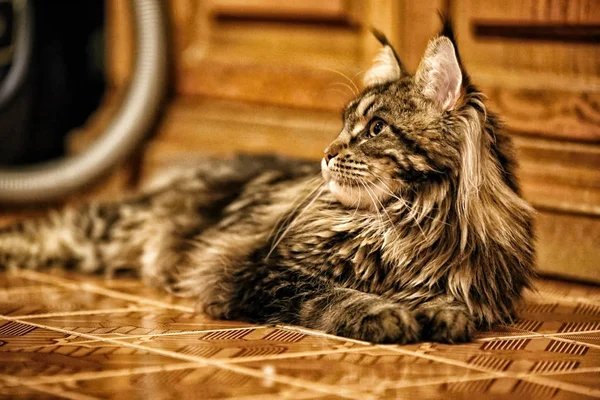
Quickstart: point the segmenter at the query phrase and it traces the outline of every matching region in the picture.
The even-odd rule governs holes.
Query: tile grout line
[[[230,364],[238,364],[262,361],[266,361],[283,360],[322,355],[355,353],[362,351],[374,350],[378,346],[366,346],[364,347],[358,347],[341,349],[331,350],[318,350],[285,354],[270,355],[268,356],[241,357],[222,360],[223,363]]]
[[[598,349],[600,349],[600,345],[594,344],[593,343],[581,342],[577,340],[565,338],[558,336],[556,336],[544,335],[545,338],[550,338],[548,339],[556,340],[562,342],[576,344]]]
[[[541,338],[546,337],[550,338],[566,336],[575,335],[589,334],[600,333],[600,330],[592,330],[588,331],[581,331],[558,333],[542,333],[531,331],[524,331],[530,334],[506,336],[501,336],[486,338],[479,338],[474,340],[474,342],[487,342],[495,340],[525,339],[530,338]],[[581,344],[584,344],[584,342],[577,342]]]
[[[513,339],[520,338],[544,338],[570,343],[581,345],[594,348],[599,348],[600,350],[600,345],[584,342],[579,341],[574,339],[563,338],[562,336],[575,335],[587,334],[600,332],[599,330],[568,332],[563,333],[559,332],[550,334],[546,333],[540,333],[532,331],[524,330],[532,335],[526,336],[512,337]],[[503,340],[511,339],[509,337]]]
[[[101,340],[92,340],[86,341],[91,343],[96,342],[102,342],[105,338],[109,338],[115,340],[142,339],[149,338],[154,338],[185,335],[203,333],[223,332],[227,332],[251,329],[259,330],[269,328],[266,326],[257,326],[249,325],[244,327],[240,327],[216,329],[207,329],[191,330],[158,334],[132,335],[122,334],[116,333],[98,334],[94,334],[99,337],[104,338]],[[115,336],[108,336],[113,335]]]
[[[533,376],[545,376],[562,375],[586,373],[591,373],[600,372],[600,367],[585,367],[581,368],[576,368],[571,370],[547,371],[531,374]]]
[[[75,316],[98,315],[116,313],[139,312],[156,310],[156,308],[146,307],[140,307],[132,305],[131,307],[108,309],[88,310],[60,312],[37,314],[15,315],[9,315],[12,317],[23,319],[39,319],[43,318],[64,317]]]
[[[340,392],[340,388],[329,385],[317,384],[313,382],[276,374],[265,376],[266,375],[250,368],[243,367],[235,364],[230,364],[201,357],[187,355],[175,352],[148,347],[106,338],[100,338],[94,335],[77,332],[64,329],[37,324],[27,320],[20,320],[16,318],[0,315],[0,319],[12,321],[40,328],[78,336],[90,339],[98,339],[103,341],[153,353],[190,362],[194,362],[210,366],[253,377],[262,379],[266,378],[280,383],[311,390],[322,393],[336,395],[342,397],[361,400],[368,398],[363,396],[357,397],[355,393]],[[367,393],[359,393],[365,395]]]
[[[353,342],[351,343],[366,345],[370,346],[374,346],[374,343],[360,340],[356,339],[338,336],[324,332],[315,330],[308,328],[297,326],[281,324],[277,324],[275,327],[296,332],[303,333],[313,336],[318,336],[340,341]]]
[[[148,299],[142,297],[121,292],[106,288],[87,282],[80,282],[64,278],[56,277],[52,275],[48,275],[33,271],[25,270],[17,270],[15,273],[29,279],[52,284],[70,289],[81,289],[85,291],[103,295],[114,298],[126,301],[132,301],[138,303],[146,304],[162,308],[173,309],[184,312],[195,313],[196,311],[193,307],[189,307],[167,303],[161,301]],[[43,277],[51,278],[49,279],[43,279]]]

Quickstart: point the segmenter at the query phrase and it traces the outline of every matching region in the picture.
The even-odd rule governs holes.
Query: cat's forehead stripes
[[[376,103],[378,97],[376,92],[371,91],[360,97],[351,101],[346,107],[343,112],[343,119],[346,120],[353,119],[357,117],[364,117]]]
[[[351,133],[352,137],[355,137],[366,128],[367,122],[365,121],[361,121],[357,123],[356,123],[353,128]]]
[[[360,117],[365,117],[370,109],[375,105],[376,99],[376,95],[374,94],[369,94],[361,99],[358,104],[355,111],[355,114]]]

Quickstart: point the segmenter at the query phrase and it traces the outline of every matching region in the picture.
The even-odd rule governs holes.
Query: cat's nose
[[[334,141],[324,150],[324,157],[327,163],[328,164],[329,164],[330,160],[334,158],[339,154],[342,149],[346,147],[346,144],[338,139]]]
[[[325,150],[324,155],[324,157],[326,161],[327,164],[329,164],[330,160],[337,156],[339,153],[338,151],[334,150],[330,150],[329,147]]]

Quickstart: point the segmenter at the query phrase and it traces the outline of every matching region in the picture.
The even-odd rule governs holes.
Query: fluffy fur
[[[419,340],[460,342],[468,340],[473,329],[510,321],[524,289],[530,286],[534,261],[531,208],[519,196],[511,141],[500,133],[497,118],[486,109],[482,94],[473,86],[460,61],[450,27],[447,23],[441,36],[432,41],[415,76],[408,74],[388,41],[378,33],[384,49],[365,78],[366,89],[344,109],[342,133],[327,147],[320,171],[313,163],[274,157],[239,157],[232,160],[209,160],[159,186],[120,202],[93,204],[52,214],[45,218],[24,221],[0,230],[0,268],[42,268],[57,264],[90,273],[128,269],[136,271],[147,282],[177,294],[196,298],[201,309],[213,317],[257,322],[297,324],[334,334],[381,343],[404,343]]]

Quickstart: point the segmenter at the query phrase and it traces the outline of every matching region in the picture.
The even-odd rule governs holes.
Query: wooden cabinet
[[[193,158],[201,154],[230,154],[237,151],[281,153],[317,159],[341,126],[339,111],[356,90],[360,76],[379,47],[368,31],[373,25],[387,34],[410,71],[416,68],[427,42],[440,29],[438,10],[453,16],[462,58],[475,83],[488,95],[492,108],[501,114],[520,151],[521,175],[525,197],[540,210],[537,226],[540,270],[548,273],[600,281],[600,72],[600,0],[367,0],[307,0],[292,2],[272,0],[167,0],[173,55],[174,96],[158,129],[140,157],[142,181],[176,159]],[[111,86],[117,91],[126,84],[130,71],[132,40],[126,0],[109,0],[109,65]]]

